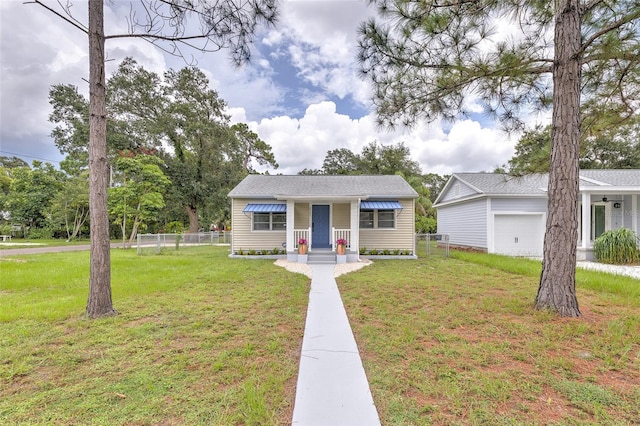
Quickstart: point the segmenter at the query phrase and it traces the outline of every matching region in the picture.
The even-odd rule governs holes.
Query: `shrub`
[[[166,224],[165,229],[168,233],[181,233],[184,231],[185,227],[183,223],[179,221],[173,221]]]
[[[371,255],[376,255],[378,254],[378,250],[377,249],[373,249],[368,253]]]
[[[364,255],[367,251],[366,247],[360,247],[359,249],[359,253],[360,255]]]
[[[600,235],[594,242],[594,253],[596,260],[604,263],[617,264],[623,264],[636,263],[640,260],[640,255],[637,244],[637,236],[632,230],[625,228],[618,228],[618,229],[607,231]]]
[[[0,225],[0,234],[3,235],[12,235],[13,227],[9,224],[8,223]]]
[[[51,229],[47,228],[30,228],[28,232],[28,238],[33,239],[51,239],[53,235],[53,233]]]
[[[244,255],[244,250],[242,249],[238,249],[236,253],[239,255]]]
[[[256,255],[256,250],[251,249],[248,251],[248,255]]]

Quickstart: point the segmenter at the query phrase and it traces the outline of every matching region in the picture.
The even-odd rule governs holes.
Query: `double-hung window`
[[[286,213],[270,212],[253,212],[253,231],[265,231],[286,230]]]
[[[395,228],[395,210],[377,209],[364,209],[360,211],[360,228],[365,229],[383,228],[390,229]]]

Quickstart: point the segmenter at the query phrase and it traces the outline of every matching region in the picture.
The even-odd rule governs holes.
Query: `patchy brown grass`
[[[537,288],[537,277],[515,274],[468,262],[434,256],[416,261],[380,261],[362,271],[339,278],[339,287],[360,348],[373,395],[383,423],[388,425],[407,424],[463,425],[470,424],[638,424],[640,420],[640,301],[627,295],[584,289],[578,282],[578,293],[582,315],[580,319],[563,319],[549,313],[535,311],[532,307]]]

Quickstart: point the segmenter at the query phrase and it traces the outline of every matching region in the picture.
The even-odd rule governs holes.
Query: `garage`
[[[514,256],[521,256],[542,257],[543,249],[544,225],[544,214],[496,214],[494,217],[494,252],[498,254],[504,254]]]

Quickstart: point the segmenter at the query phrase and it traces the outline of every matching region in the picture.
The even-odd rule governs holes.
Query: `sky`
[[[211,86],[227,104],[232,123],[244,122],[272,147],[279,169],[256,167],[261,172],[295,174],[304,169],[320,169],[327,151],[344,147],[359,154],[363,146],[375,141],[384,145],[393,145],[404,142],[424,173],[450,174],[456,172],[492,171],[496,167],[507,163],[513,154],[518,135],[509,135],[500,130],[499,124],[480,113],[454,122],[419,123],[411,129],[401,128],[391,131],[378,127],[371,101],[372,86],[358,75],[357,52],[357,27],[376,12],[362,0],[294,0],[280,3],[280,19],[274,28],[261,28],[255,38],[251,62],[239,68],[232,64],[226,51],[203,54],[192,52],[198,65],[209,78]],[[47,118],[52,110],[47,98],[50,87],[56,84],[73,84],[88,97],[88,59],[86,34],[36,4],[23,4],[23,0],[1,0],[0,5],[0,155],[21,157],[30,163],[34,160],[48,161],[56,166],[63,158],[50,136],[53,126]],[[187,66],[183,60],[169,55],[141,40],[129,39],[111,39],[106,44],[107,76],[114,71],[123,58],[130,56],[147,69],[158,73]],[[110,34],[126,33],[130,2],[122,0],[106,0],[105,5],[105,33]],[[80,22],[86,23],[86,2],[74,2],[73,12]],[[45,0],[46,4],[56,6],[58,2]]]

